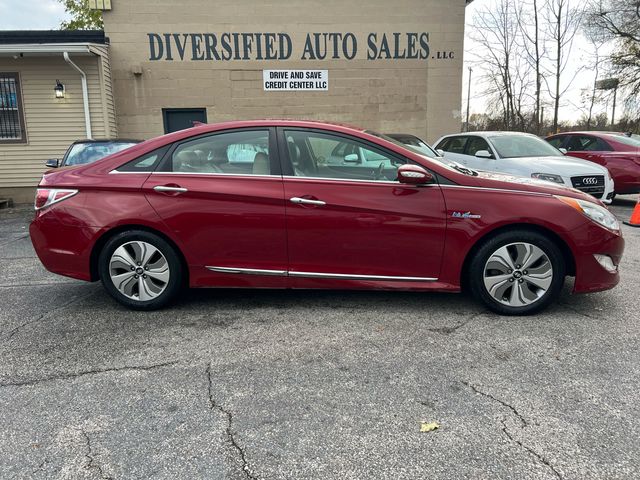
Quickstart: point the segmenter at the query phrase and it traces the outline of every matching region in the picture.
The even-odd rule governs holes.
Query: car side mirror
[[[399,167],[397,171],[398,181],[401,183],[413,185],[420,185],[432,183],[434,179],[432,174],[428,172],[423,168],[417,165],[406,164]]]
[[[48,159],[46,162],[46,167],[51,168],[58,168],[59,166],[60,160],[58,159]]]
[[[568,151],[567,150],[567,149],[561,147],[557,149],[563,154],[566,155]]]
[[[475,153],[475,157],[488,159],[492,158],[492,154],[487,150],[479,150]]]
[[[445,151],[442,149],[436,149],[436,151],[439,155],[444,157],[445,155]]]
[[[359,156],[356,154],[349,154],[344,157],[344,162],[347,163],[359,163]]]

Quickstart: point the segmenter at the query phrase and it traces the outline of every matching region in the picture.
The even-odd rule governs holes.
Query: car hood
[[[550,195],[555,195],[566,196],[602,204],[598,199],[579,190],[566,186],[555,183],[528,177],[522,177],[492,172],[478,171],[478,175],[474,177],[469,177],[468,185],[474,184],[479,187],[531,192],[542,193]]]
[[[535,166],[538,173],[548,173],[557,174],[565,176],[578,175],[602,175],[607,173],[606,168],[590,161],[568,156],[541,156],[539,157],[527,157],[504,159],[512,162],[521,163],[530,166]]]

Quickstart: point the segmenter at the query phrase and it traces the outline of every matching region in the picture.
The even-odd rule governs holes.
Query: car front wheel
[[[537,232],[522,230],[516,230],[509,232],[504,232],[489,239],[479,248],[470,265],[470,285],[473,295],[495,312],[505,315],[523,315],[535,313],[543,309],[558,297],[563,286],[566,269],[562,253],[556,244],[546,236]]]
[[[107,241],[99,256],[99,271],[102,283],[111,296],[122,304],[130,308],[140,310],[151,310],[163,307],[175,298],[181,288],[183,275],[181,262],[175,250],[166,240],[150,232],[138,230],[119,233]]]

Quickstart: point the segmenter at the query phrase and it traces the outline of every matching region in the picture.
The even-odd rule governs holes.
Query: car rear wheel
[[[566,269],[562,252],[552,240],[540,233],[524,230],[516,230],[509,232],[504,232],[491,238],[480,247],[474,256],[469,269],[471,291],[474,296],[495,312],[506,315],[523,315],[535,313],[546,307],[558,297],[563,285]]]
[[[181,288],[183,275],[181,262],[174,248],[162,238],[150,232],[139,230],[134,230],[120,233],[108,240],[99,256],[99,271],[102,283],[111,296],[122,304],[130,308],[140,310],[151,310],[163,307],[175,298]]]

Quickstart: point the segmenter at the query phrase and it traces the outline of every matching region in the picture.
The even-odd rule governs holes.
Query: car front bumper
[[[606,290],[615,287],[619,282],[620,277],[617,268],[613,271],[609,271],[598,262],[595,255],[605,255],[610,257],[616,267],[620,264],[624,250],[625,242],[622,236],[605,229],[595,224],[588,224],[572,232],[572,236],[576,243],[573,249],[576,270],[575,274],[574,293],[586,293]]]

